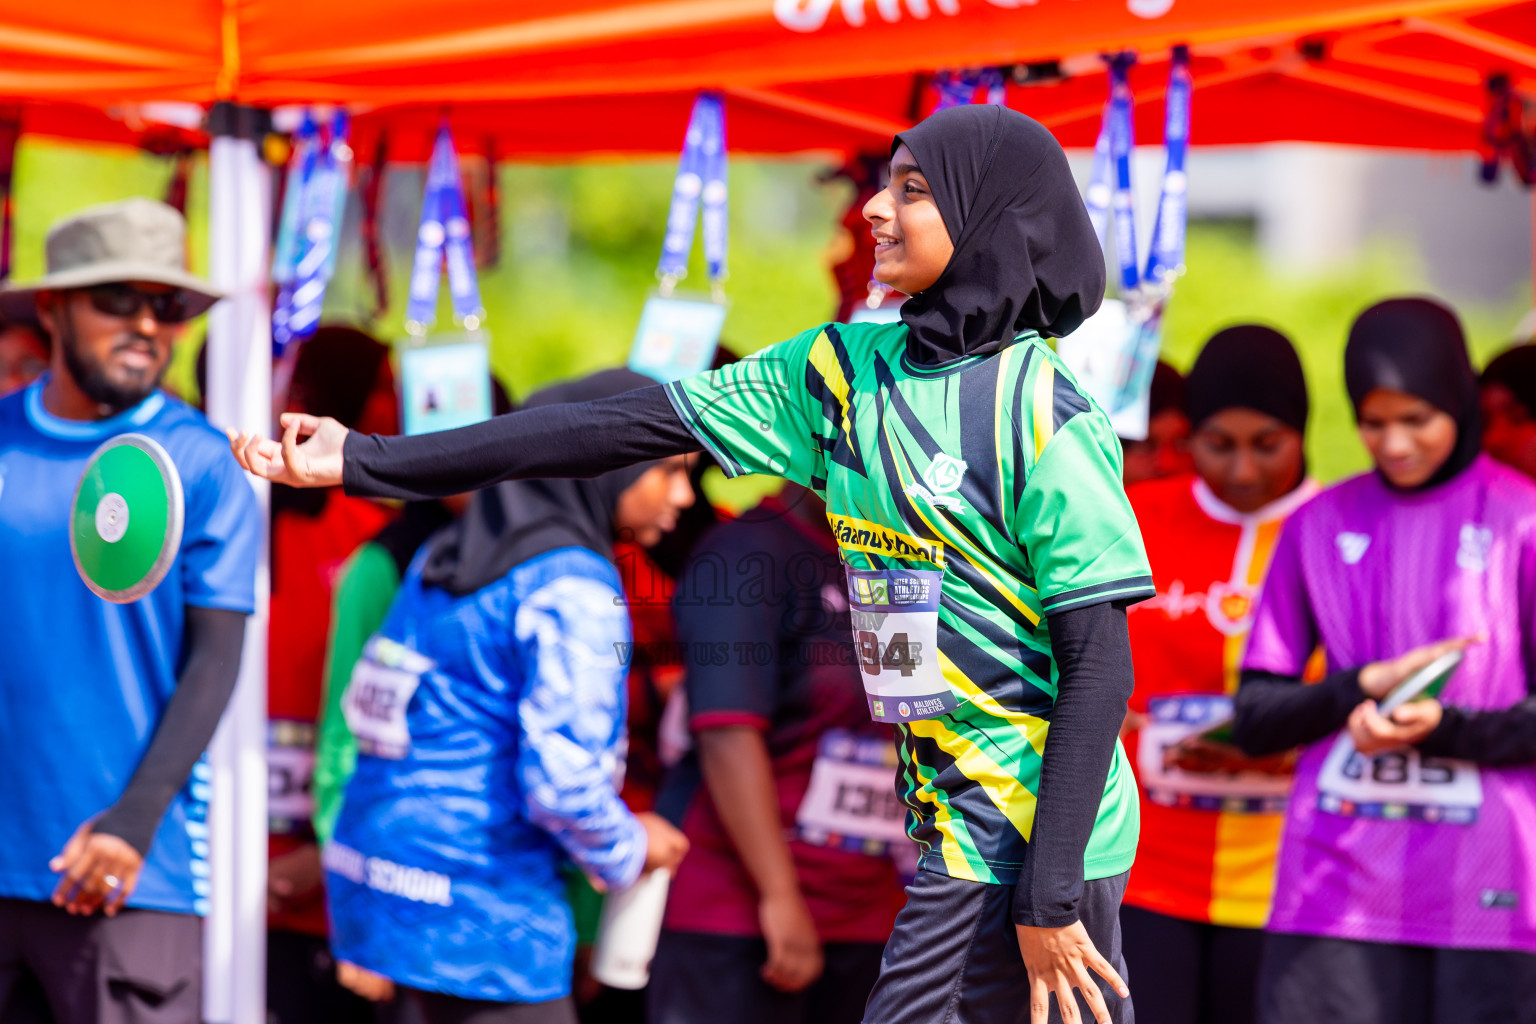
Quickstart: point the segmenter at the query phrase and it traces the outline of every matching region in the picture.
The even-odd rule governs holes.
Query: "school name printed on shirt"
[[[944,545],[940,540],[929,541],[883,527],[878,524],[853,517],[828,513],[828,520],[839,547],[847,550],[899,558],[925,560],[940,566],[944,565]]]
[[[783,27],[796,32],[815,32],[826,26],[834,7],[839,9],[848,26],[855,28],[863,27],[868,21],[867,8],[872,8],[883,22],[893,23],[901,20],[904,14],[914,19],[927,19],[935,8],[940,15],[955,16],[962,13],[962,0],[774,0],[773,13],[776,21]],[[1138,18],[1152,19],[1162,17],[1172,9],[1176,0],[1126,0],[1126,9]],[[1009,10],[1035,6],[1040,0],[964,0],[964,6],[973,9],[986,5]]]
[[[399,864],[379,857],[367,856],[338,842],[333,841],[325,845],[322,856],[323,865],[328,871],[376,891],[418,902],[442,906],[452,906],[451,881],[448,875]]]

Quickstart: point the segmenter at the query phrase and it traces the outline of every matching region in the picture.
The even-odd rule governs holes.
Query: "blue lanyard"
[[[1183,269],[1184,249],[1187,218],[1187,180],[1185,165],[1189,142],[1190,120],[1191,80],[1187,46],[1174,47],[1166,102],[1165,125],[1166,164],[1160,199],[1144,276],[1147,282],[1156,285],[1169,284]]]
[[[1134,214],[1134,199],[1132,190],[1131,167],[1134,150],[1133,101],[1126,73],[1135,61],[1134,55],[1123,53],[1110,59],[1111,94],[1106,114],[1109,139],[1110,160],[1114,173],[1112,198],[1117,256],[1121,272],[1121,290],[1127,293],[1134,291],[1140,284]]]
[[[672,193],[665,236],[657,271],[663,294],[670,294],[677,281],[685,277],[701,203],[702,211],[704,252],[708,276],[718,297],[727,274],[728,219],[727,156],[723,101],[717,93],[703,92],[696,98],[689,121]]]
[[[454,318],[468,330],[477,330],[485,315],[480,298],[460,168],[448,126],[444,122],[437,135],[429,164],[409,289],[405,327],[410,334],[422,335],[435,320],[443,267],[445,263]]]
[[[290,346],[311,336],[319,325],[326,288],[336,266],[337,230],[343,216],[352,156],[347,140],[349,124],[346,112],[338,112],[331,126],[329,142],[322,140],[313,119],[306,115],[298,135],[298,145],[290,169],[274,259],[273,278],[280,286],[273,317],[273,353],[281,358]]]
[[[973,104],[978,89],[985,89],[986,97],[984,103],[994,105],[1006,105],[1006,84],[1001,70],[996,68],[985,68],[975,72],[940,72],[932,81],[938,96],[933,112],[956,106]]]
[[[1121,292],[1128,296],[1144,284],[1166,289],[1183,268],[1187,213],[1187,177],[1185,169],[1189,142],[1192,83],[1187,46],[1176,46],[1173,51],[1166,102],[1165,125],[1166,164],[1150,248],[1144,272],[1138,271],[1133,198],[1130,175],[1134,141],[1132,122],[1132,97],[1126,74],[1135,58],[1127,53],[1109,59],[1111,93],[1095,148],[1085,204],[1102,246],[1106,240],[1112,210],[1116,236],[1117,259],[1121,270]]]
[[[1085,204],[1092,224],[1102,249],[1107,247],[1113,189],[1108,110],[1107,104],[1095,145],[1088,186],[1085,195]]]

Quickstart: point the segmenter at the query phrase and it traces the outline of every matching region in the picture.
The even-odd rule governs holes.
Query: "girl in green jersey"
[[[900,763],[897,782],[923,866],[893,935],[865,1016],[867,1024],[1106,1022],[1132,1020],[1119,947],[1118,909],[1138,833],[1135,787],[1115,736],[1132,683],[1124,607],[1153,593],[1139,533],[1120,484],[1120,449],[1107,421],[1041,338],[1068,334],[1098,307],[1104,289],[1104,260],[1059,146],[1043,126],[1004,107],[976,106],[943,110],[894,140],[890,185],[864,209],[876,239],[876,277],[910,296],[898,325],[823,325],[717,372],[603,401],[522,412],[461,430],[407,438],[362,437],[313,417],[285,417],[282,441],[232,435],[236,458],[257,475],[303,487],[342,483],[354,493],[416,498],[455,492],[511,477],[588,476],[634,462],[706,447],[727,471],[783,475],[822,494],[847,567],[857,649],[873,718],[894,723]]]

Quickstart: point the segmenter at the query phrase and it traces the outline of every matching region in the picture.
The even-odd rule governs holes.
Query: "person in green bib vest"
[[[527,411],[465,429],[407,438],[364,437],[317,417],[286,416],[281,441],[234,434],[230,443],[244,466],[269,479],[297,485],[344,484],[350,493],[412,498],[446,494],[513,477],[596,474],[632,462],[706,448],[731,476],[754,472],[787,477],[822,496],[848,577],[855,646],[872,718],[893,724],[898,752],[896,790],[908,809],[908,832],[922,848],[921,869],[890,939],[864,1018],[865,1024],[1131,1022],[1117,917],[1139,830],[1136,787],[1116,734],[1133,682],[1124,608],[1155,593],[1141,537],[1121,484],[1121,450],[1107,419],[1043,339],[1068,334],[1099,307],[1106,279],[1103,257],[1060,146],[1042,125],[1005,107],[967,106],[940,111],[893,141],[890,184],[864,208],[876,240],[876,279],[909,295],[895,324],[823,324],[717,371],[599,401]]]

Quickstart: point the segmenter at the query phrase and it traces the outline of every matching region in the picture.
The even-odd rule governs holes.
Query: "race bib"
[[[940,668],[937,645],[938,610],[944,572],[935,570],[856,570],[849,567],[847,574],[853,638],[872,718],[885,723],[937,717],[955,709],[957,703]]]
[[[1413,747],[1384,752],[1368,757],[1357,752],[1347,731],[1335,743],[1319,774],[1319,808],[1327,812],[1350,817],[1411,820],[1466,825],[1475,823],[1483,797],[1478,766],[1468,761],[1423,757]]]
[[[893,782],[896,754],[890,739],[856,736],[844,730],[830,730],[821,737],[810,783],[796,815],[796,837],[814,845],[839,847],[872,856],[893,855],[915,845],[905,833],[907,810],[895,793]]]
[[[1149,699],[1146,723],[1140,729],[1136,774],[1149,800],[1160,805],[1237,814],[1272,814],[1284,812],[1291,785],[1291,775],[1254,770],[1235,747],[1214,739],[1203,744],[1203,771],[1189,768],[1190,757],[1180,757],[1180,743],[1233,717],[1232,698],[1221,694],[1198,693],[1156,697]]]
[[[343,710],[348,726],[357,740],[359,752],[390,759],[402,759],[409,753],[411,740],[407,720],[407,708],[423,674],[434,667],[434,662],[398,642],[376,635],[369,641],[354,668],[343,701]]]
[[[267,762],[269,781],[269,830],[275,834],[289,834],[307,829],[313,816],[312,784],[315,760],[316,729],[312,723],[273,718],[268,724]]]

